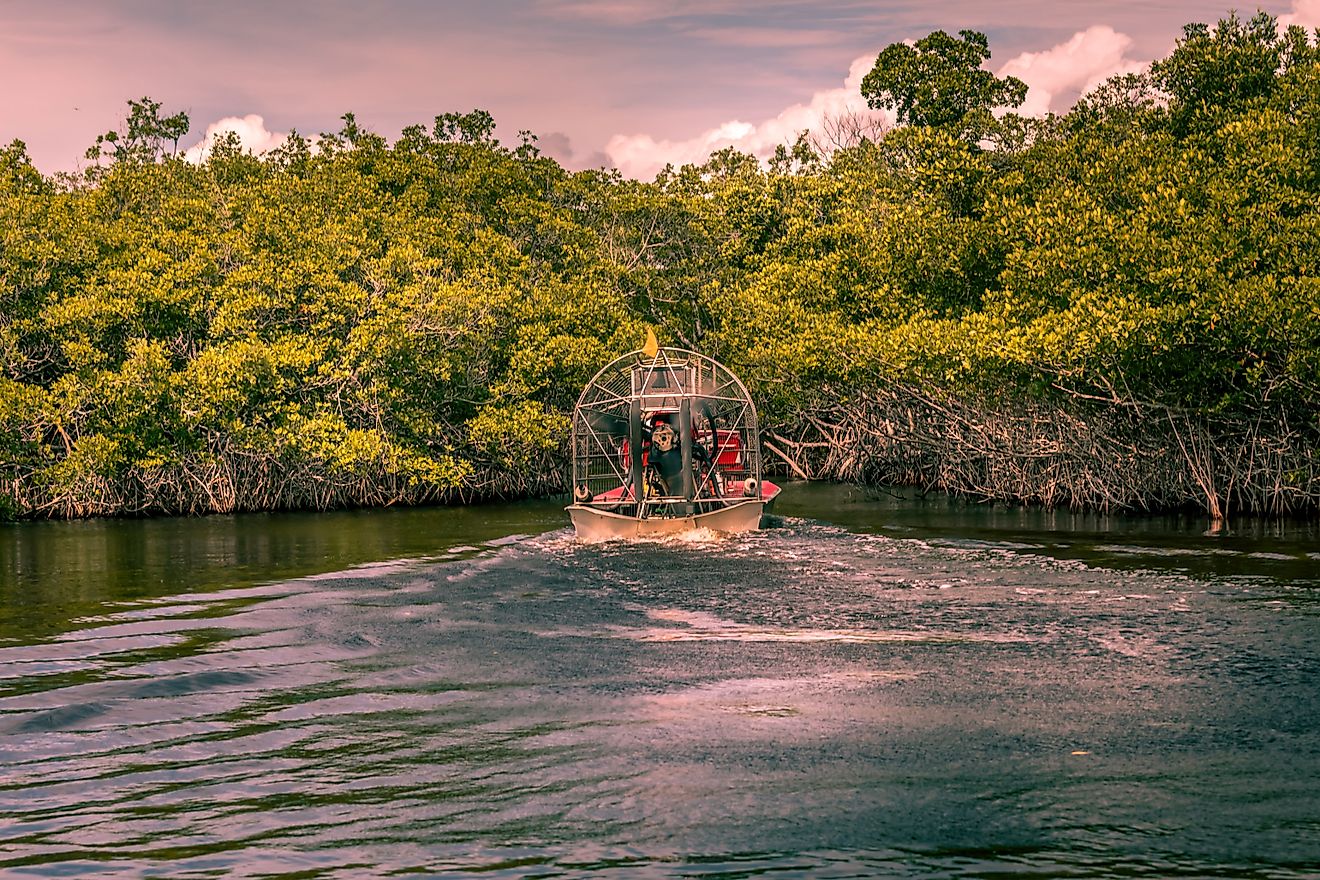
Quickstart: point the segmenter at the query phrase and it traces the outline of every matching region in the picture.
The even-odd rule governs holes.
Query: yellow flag
[[[659,348],[658,342],[653,330],[648,328],[646,342],[641,351],[649,358],[656,358]]]

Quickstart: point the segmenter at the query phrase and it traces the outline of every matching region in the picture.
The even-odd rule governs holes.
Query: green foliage
[[[571,428],[569,419],[561,412],[551,411],[541,404],[528,399],[509,404],[493,403],[485,408],[467,424],[469,436],[474,445],[483,452],[488,461],[502,467],[524,468],[536,466],[545,453],[553,452],[560,447]]]
[[[912,47],[890,48],[864,86],[869,101],[898,109],[909,124],[822,156],[802,137],[765,165],[731,149],[641,183],[602,170],[572,174],[536,152],[532,135],[506,150],[485,111],[436,116],[433,124],[410,126],[392,146],[345,113],[340,130],[313,143],[298,136],[260,158],[223,139],[201,165],[168,156],[183,122],[144,98],[108,148],[115,159],[86,178],[41,178],[19,141],[0,151],[0,512],[61,514],[407,502],[552,490],[559,484],[570,408],[597,368],[641,343],[646,331],[725,361],[748,382],[768,427],[791,431],[817,403],[863,398],[898,383],[978,400],[1103,401],[1320,433],[1320,60],[1307,35],[1260,17],[1189,30],[1153,74],[1113,78],[1060,118],[987,121],[990,108],[1021,101],[1020,86],[979,70],[989,52],[980,34],[934,35]]]
[[[1212,29],[1201,23],[1188,24],[1172,55],[1151,65],[1153,81],[1169,95],[1171,127],[1179,136],[1210,131],[1238,116],[1265,105],[1276,91],[1281,77],[1295,68],[1313,67],[1320,59],[1320,49],[1310,44],[1303,30],[1294,26],[1280,36],[1275,19],[1263,11],[1244,22],[1233,13]]]
[[[177,156],[179,140],[190,130],[189,116],[183,111],[167,117],[160,116],[161,103],[144,96],[140,101],[128,100],[130,111],[123,128],[109,131],[97,137],[94,145],[86,151],[86,159],[97,161],[108,152],[115,163],[126,162],[146,163],[153,162],[166,155]]]
[[[32,164],[23,141],[15,139],[7,146],[0,149],[0,192],[11,194],[19,194],[23,193],[36,194],[46,191],[46,184],[40,173]]]
[[[1080,98],[1067,117],[1067,124],[1076,131],[1105,132],[1110,139],[1118,140],[1146,135],[1161,121],[1161,103],[1159,93],[1148,72],[1117,75]]]
[[[880,53],[873,68],[863,79],[861,90],[871,108],[895,110],[899,122],[919,126],[946,127],[969,135],[974,142],[984,130],[989,112],[998,107],[1016,107],[1026,99],[1027,86],[1013,76],[999,78],[980,67],[990,56],[987,37],[982,33],[963,29],[955,39],[943,31],[936,31],[913,43],[893,43]]]

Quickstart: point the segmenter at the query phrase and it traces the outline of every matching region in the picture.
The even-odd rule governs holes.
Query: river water
[[[410,873],[507,877],[1320,877],[1320,537],[1306,526],[1259,526],[1208,536],[1199,520],[1111,518],[963,505],[941,498],[866,493],[842,486],[793,485],[771,529],[743,537],[589,546],[574,542],[554,501],[475,508],[0,525],[0,875],[19,877],[376,877]]]

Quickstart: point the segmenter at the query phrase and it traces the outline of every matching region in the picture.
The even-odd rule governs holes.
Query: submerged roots
[[[1320,469],[1316,438],[1290,427],[1283,416],[1249,422],[1218,421],[1165,409],[1108,402],[979,402],[930,395],[911,388],[898,388],[808,413],[793,430],[770,435],[767,451],[792,472],[805,477],[885,484],[919,485],[980,498],[1105,511],[1150,511],[1199,506],[1217,523],[1231,514],[1310,515],[1320,511]]]

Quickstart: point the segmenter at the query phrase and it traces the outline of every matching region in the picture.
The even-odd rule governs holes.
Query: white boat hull
[[[598,371],[582,392],[573,412],[571,492],[574,503],[567,508],[579,538],[585,541],[648,538],[704,530],[722,534],[757,530],[780,488],[761,478],[761,456],[755,408],[745,385],[722,364],[689,350],[658,346],[651,335],[648,346],[620,357]]]
[[[765,500],[750,497],[719,509],[685,516],[658,516],[643,518],[621,515],[586,504],[574,504],[567,507],[579,540],[594,542],[621,539],[655,538],[703,529],[723,533],[736,533],[756,530],[761,527],[767,504]]]

